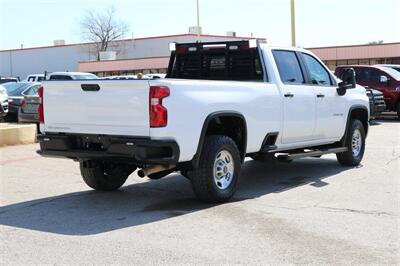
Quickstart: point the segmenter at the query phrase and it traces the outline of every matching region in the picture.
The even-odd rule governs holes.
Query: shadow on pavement
[[[196,200],[188,180],[180,175],[174,174],[160,180],[135,184],[124,187],[120,191],[110,192],[84,191],[18,203],[0,207],[0,224],[15,227],[66,235],[91,235],[129,227],[151,223],[178,216],[211,208],[216,205],[202,203]],[[238,185],[238,190],[232,201],[241,201],[256,198],[272,193],[280,193],[307,184],[317,187],[328,185],[323,179],[349,169],[341,166],[334,159],[317,159],[311,158],[299,160],[291,163],[281,163],[265,164],[252,161],[246,161],[242,168],[241,178]]]

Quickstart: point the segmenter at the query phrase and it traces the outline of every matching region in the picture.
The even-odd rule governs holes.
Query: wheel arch
[[[346,126],[344,135],[341,140],[341,143],[344,145],[346,142],[350,123],[351,119],[355,118],[360,120],[364,127],[366,137],[368,132],[369,126],[369,117],[368,108],[362,105],[353,105],[355,106],[351,106],[348,113],[347,118]]]
[[[247,145],[247,125],[245,117],[241,113],[233,111],[219,111],[209,114],[204,121],[200,136],[196,152],[191,162],[193,167],[197,167],[199,162],[200,157],[203,147],[205,139],[208,134],[217,133],[229,136],[234,140],[239,149],[242,160],[243,161],[245,157]],[[225,127],[227,123],[233,121],[234,123]],[[235,126],[239,126],[239,131],[235,130],[231,130],[238,127]],[[236,125],[237,122],[240,125]]]

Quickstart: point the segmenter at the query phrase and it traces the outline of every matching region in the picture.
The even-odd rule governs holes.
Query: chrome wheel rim
[[[232,183],[234,172],[234,165],[233,158],[230,152],[226,150],[221,150],[217,155],[215,159],[213,173],[214,177],[214,181],[217,187],[222,190],[226,189]]]
[[[353,133],[351,145],[352,145],[352,152],[354,157],[358,157],[360,155],[363,143],[362,142],[362,137],[361,133],[359,129],[355,129],[355,130]]]

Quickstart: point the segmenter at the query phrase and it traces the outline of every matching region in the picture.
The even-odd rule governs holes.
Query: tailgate
[[[43,100],[44,110],[44,128],[45,132],[55,132],[97,134],[134,136],[149,136],[149,85],[147,80],[95,80],[88,81],[53,81],[43,82],[44,92]]]

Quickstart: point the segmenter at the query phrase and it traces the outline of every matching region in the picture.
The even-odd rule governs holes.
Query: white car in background
[[[147,76],[151,79],[161,79],[166,77],[166,74],[157,73],[153,73],[151,74],[146,74],[146,76]]]
[[[32,74],[28,75],[26,79],[25,80],[25,81],[30,82],[40,82],[44,80],[45,78],[44,74]]]
[[[99,77],[91,73],[81,72],[53,72],[49,74],[48,73],[48,78],[45,80],[84,80],[99,79]]]
[[[2,86],[0,84],[0,120],[4,120],[3,119],[8,113],[8,95],[6,89]]]
[[[142,78],[138,78],[138,75],[127,75],[113,76],[109,76],[103,77],[100,79],[113,80],[124,80],[141,79],[158,79],[165,78],[166,76],[166,74],[162,74],[154,73],[152,74],[144,74],[140,77]]]
[[[378,66],[391,68],[393,69],[400,72],[400,64],[377,64],[379,65],[375,65]]]

